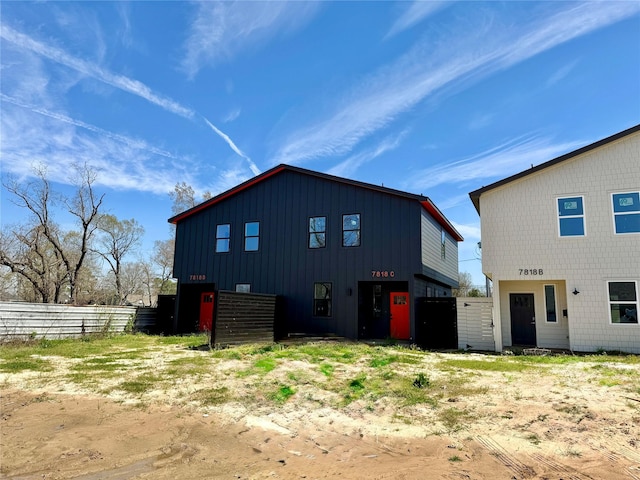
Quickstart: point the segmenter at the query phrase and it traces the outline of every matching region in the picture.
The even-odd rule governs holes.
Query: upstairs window
[[[574,197],[568,197],[558,198],[557,201],[559,221],[559,233],[560,237],[580,236],[585,236],[584,209],[584,200],[582,196],[578,196]]]
[[[319,282],[314,284],[314,296],[313,315],[320,317],[331,317],[331,310],[332,284],[328,282]]]
[[[245,224],[245,238],[244,251],[258,251],[259,247],[259,238],[260,222],[249,222]]]
[[[360,220],[360,214],[348,214],[343,216],[343,243],[342,243],[344,247],[356,247],[360,246],[361,241]]]
[[[319,217],[309,217],[308,240],[308,247],[313,249],[320,248],[324,248],[326,245],[326,228],[327,226],[326,217],[323,216]]]
[[[610,319],[612,324],[638,324],[638,302],[637,285],[635,281],[612,281],[608,283],[608,293],[610,312]]]
[[[216,230],[216,238],[215,251],[219,253],[230,252],[230,224],[218,224]]]
[[[442,227],[441,230],[441,259],[444,260],[446,259],[446,236],[445,231]]]
[[[615,234],[640,233],[640,192],[631,192],[627,193],[618,193],[612,194]]]

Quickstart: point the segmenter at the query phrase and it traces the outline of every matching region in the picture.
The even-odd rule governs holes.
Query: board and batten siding
[[[237,283],[251,283],[251,292],[284,295],[283,310],[288,321],[287,331],[293,333],[333,333],[351,338],[357,338],[358,281],[372,281],[372,271],[394,271],[394,281],[407,281],[411,290],[413,274],[421,272],[420,246],[421,236],[419,217],[422,207],[416,200],[290,171],[283,171],[204,209],[181,221],[177,225],[176,252],[174,274],[181,283],[199,283],[192,278],[206,278],[200,283],[215,282],[215,290],[234,290]],[[314,282],[332,282],[332,317],[313,317],[313,288]],[[361,214],[361,247],[342,247],[342,214]],[[326,248],[308,249],[308,223],[311,216],[327,216]],[[259,252],[244,252],[244,222],[260,221]],[[215,253],[215,231],[218,224],[231,224],[231,253]]]
[[[611,193],[640,191],[640,131],[623,137],[482,193],[480,199],[483,257],[483,270],[492,280],[503,300],[498,307],[506,346],[508,341],[509,313],[507,302],[511,288],[508,282],[519,281],[548,282],[565,281],[565,289],[557,288],[558,298],[564,298],[568,312],[568,328],[570,348],[577,351],[595,351],[601,348],[640,353],[640,324],[610,324],[607,281],[636,281],[640,287],[640,234],[615,235]],[[586,235],[578,237],[560,237],[558,230],[557,198],[582,196],[584,200],[584,220]],[[524,270],[536,270],[537,275],[523,275]],[[574,288],[581,292],[573,296]]]

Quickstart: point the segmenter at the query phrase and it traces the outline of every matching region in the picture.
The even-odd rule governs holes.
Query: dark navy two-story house
[[[351,180],[287,165],[279,165],[170,219],[176,227],[174,274],[178,281],[176,316],[177,331],[195,330],[201,312],[209,312],[214,306],[215,292],[225,290],[277,295],[280,302],[275,328],[283,335],[332,335],[354,339],[387,339],[411,340],[415,338],[416,299],[427,297],[450,297],[452,288],[458,287],[458,244],[463,238],[429,198],[384,187]]]

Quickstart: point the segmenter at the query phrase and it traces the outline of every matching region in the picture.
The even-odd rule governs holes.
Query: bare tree
[[[458,288],[453,290],[453,296],[458,297],[466,297],[472,287],[472,278],[470,273],[466,272],[459,272],[459,278],[458,282],[459,284]]]
[[[175,293],[175,284],[169,280],[171,280],[173,273],[173,261],[175,241],[171,239],[172,240],[158,241],[154,242],[154,251],[153,260],[154,264],[158,266],[160,275],[160,284],[158,288],[158,294],[171,294]]]
[[[96,226],[96,222],[104,195],[96,196],[93,187],[97,174],[87,164],[75,166],[76,176],[76,191],[71,198],[56,196],[52,191],[45,166],[35,167],[35,179],[24,184],[12,177],[2,185],[14,196],[16,205],[24,208],[30,213],[30,218],[26,225],[14,229],[11,233],[12,239],[4,238],[1,246],[0,262],[28,280],[41,296],[43,302],[59,301],[64,282],[68,285],[70,299],[73,304],[77,303],[77,284]],[[62,204],[70,215],[75,218],[80,227],[77,237],[78,241],[71,250],[64,239],[65,235],[53,220],[52,209],[58,203]],[[54,277],[49,267],[54,265],[62,267],[62,272],[57,269]],[[56,278],[53,285],[54,294],[50,293],[52,277]],[[47,255],[56,260],[52,263]],[[31,257],[30,265],[26,260]],[[16,245],[16,241],[23,246]]]
[[[142,298],[143,306],[153,306],[155,298],[158,292],[156,290],[156,277],[152,263],[148,261],[140,261],[139,263],[142,280]],[[145,297],[149,301],[145,303]]]
[[[144,294],[144,269],[140,262],[131,262],[122,264],[120,287],[123,297],[121,300],[121,304],[127,302],[129,296],[134,295],[138,295],[142,297]]]
[[[179,182],[174,186],[174,191],[169,193],[169,195],[173,203],[172,208],[172,212],[176,215],[195,206],[196,205],[195,192],[193,188],[185,182]]]
[[[97,223],[99,231],[95,252],[108,263],[110,269],[114,276],[116,291],[120,304],[124,303],[127,295],[123,288],[122,275],[123,259],[134,251],[144,233],[144,229],[135,219],[119,221],[114,215],[106,214],[100,216]]]

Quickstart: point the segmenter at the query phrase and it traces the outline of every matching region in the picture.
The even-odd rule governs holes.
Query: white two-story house
[[[511,346],[570,349],[576,351],[617,350],[640,354],[640,326],[638,319],[640,276],[640,124],[614,135],[472,192],[470,196],[481,218],[482,258],[483,273],[493,282],[493,315],[496,352]]]

